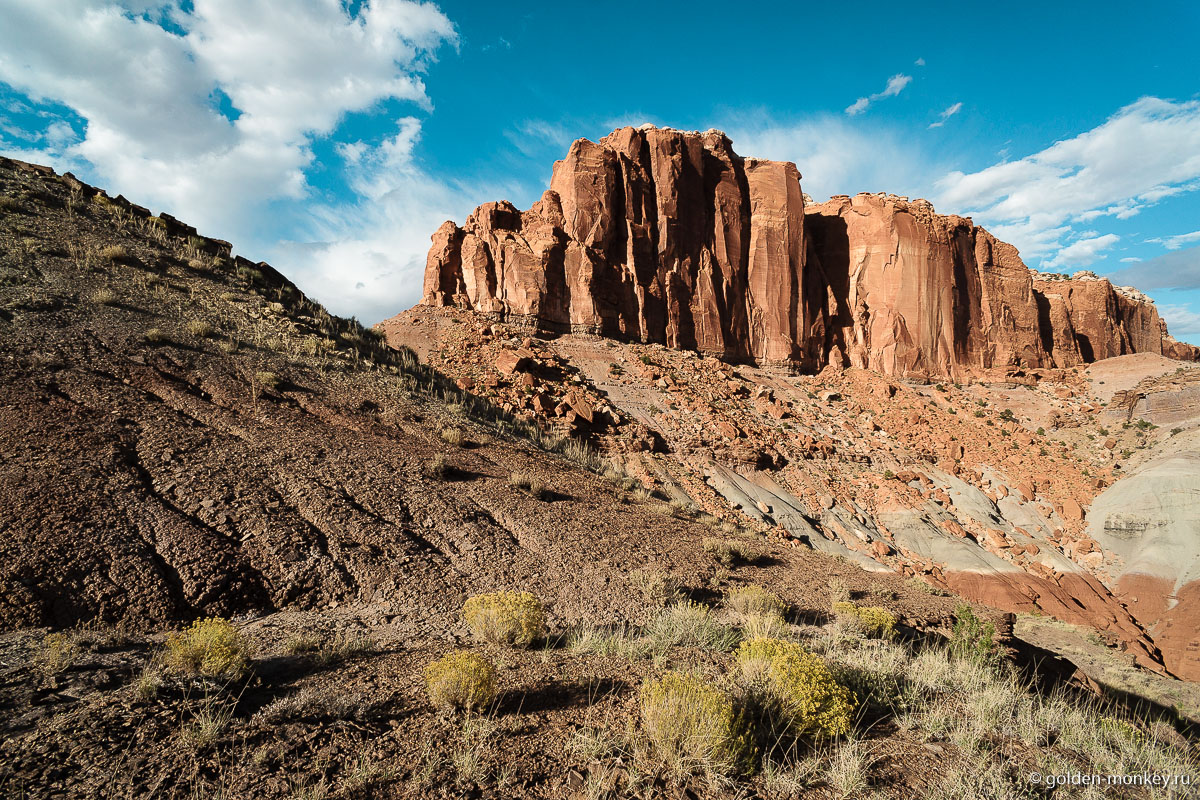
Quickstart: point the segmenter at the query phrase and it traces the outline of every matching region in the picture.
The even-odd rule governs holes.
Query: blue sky
[[[740,154],[796,161],[805,191],[819,199],[841,193],[884,191],[930,198],[942,213],[967,213],[1021,250],[1029,266],[1054,271],[1094,270],[1149,291],[1178,337],[1200,343],[1200,3],[1122,3],[954,4],[634,3],[576,4],[299,0],[55,0],[0,0],[0,152],[53,165],[226,238],[247,257],[269,260],[335,311],[374,322],[416,302],[430,233],[446,218],[461,220],[479,202],[504,198],[526,208],[545,189],[553,163],[576,137],[598,138],[622,124],[724,129]]]

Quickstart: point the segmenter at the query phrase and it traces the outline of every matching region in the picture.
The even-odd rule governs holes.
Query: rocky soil
[[[721,625],[742,635],[719,603],[726,590],[756,582],[789,604],[787,632],[835,657],[884,645],[848,636],[829,615],[831,595],[883,607],[896,616],[906,658],[945,639],[960,601],[945,590],[970,588],[943,559],[919,552],[878,519],[882,508],[913,508],[949,522],[969,491],[998,494],[1005,479],[984,480],[953,446],[1002,462],[1007,438],[1031,436],[1024,421],[992,420],[1010,436],[970,437],[952,426],[984,389],[910,386],[854,371],[796,382],[666,349],[589,339],[529,340],[457,312],[420,310],[409,320],[427,365],[353,323],[330,316],[271,267],[236,258],[225,243],[42,168],[0,161],[0,700],[0,795],[16,797],[828,797],[840,791],[839,765],[856,756],[861,775],[852,796],[931,797],[980,770],[1016,786],[1008,772],[1050,759],[1089,764],[1074,745],[1028,742],[1013,733],[959,741],[932,725],[934,711],[871,718],[850,741],[805,751],[805,774],[760,771],[731,783],[672,777],[637,747],[639,685],[669,667],[722,675],[731,659],[723,650],[671,642],[639,656],[580,646],[579,632],[639,631],[664,613],[645,578],[668,575],[679,597],[713,605]],[[1065,499],[1091,496],[1119,471],[1112,449],[1087,447],[1064,425],[1065,439],[1037,458],[1024,536],[998,519],[1004,537],[981,549],[1025,576],[1039,519],[1071,517],[1058,542],[1085,541]],[[165,671],[161,653],[168,633],[206,614],[231,618],[253,647],[251,670],[237,681],[202,680]],[[530,590],[546,605],[550,635],[530,651],[476,645],[459,616],[467,596],[498,589]],[[449,649],[470,646],[497,662],[500,696],[481,718],[446,715],[426,698],[421,671]],[[1003,614],[981,605],[1031,682],[1100,701],[1105,691],[1048,651],[1005,634]],[[1097,584],[1083,606],[1108,623],[1123,675],[1159,668],[1155,647]],[[1185,770],[1195,757],[1186,709],[1171,709],[1165,693],[1132,718]],[[1085,427],[1091,401],[1038,385],[1054,413]],[[736,563],[721,560],[714,537],[748,554]],[[1072,576],[1075,562],[1059,548],[1054,568]],[[538,494],[520,488],[513,474],[545,485]],[[604,447],[604,459],[578,443],[586,438]],[[1058,609],[1041,595],[1030,606]]]

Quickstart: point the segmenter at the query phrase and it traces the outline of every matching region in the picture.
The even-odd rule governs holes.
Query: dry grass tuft
[[[169,635],[164,661],[168,669],[180,674],[193,676],[237,678],[244,674],[249,667],[250,653],[248,642],[237,628],[224,619],[214,617],[196,621],[182,632]]]

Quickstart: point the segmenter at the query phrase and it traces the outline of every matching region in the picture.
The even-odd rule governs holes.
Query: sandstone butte
[[[506,202],[484,203],[460,226],[448,220],[434,235],[424,278],[423,305],[457,307],[550,332],[586,332],[812,372],[828,366],[859,366],[897,377],[987,377],[1035,368],[1064,368],[1113,356],[1146,352],[1195,361],[1200,349],[1171,339],[1151,299],[1086,272],[1068,278],[1027,269],[1017,251],[965,217],[938,215],[927,201],[880,194],[835,197],[823,204],[807,204],[794,163],[739,157],[722,131],[688,132],[644,126],[618,129],[596,143],[580,138],[554,167],[550,189],[525,213]]]

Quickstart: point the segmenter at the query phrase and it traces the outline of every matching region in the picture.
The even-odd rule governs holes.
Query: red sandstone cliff
[[[461,228],[449,221],[435,233],[426,268],[423,304],[457,306],[555,331],[585,331],[765,363],[782,363],[808,370],[853,364],[897,376],[964,376],[1037,367],[1063,367],[1138,351],[1196,359],[1197,348],[1170,340],[1152,302],[1097,278],[1056,279],[1026,269],[1015,249],[962,217],[936,215],[928,202],[881,195],[840,196],[806,210],[797,168],[791,163],[741,158],[721,131],[694,133],[646,127],[619,129],[597,143],[580,139],[554,168],[550,190],[525,213],[506,202],[482,204]]]

